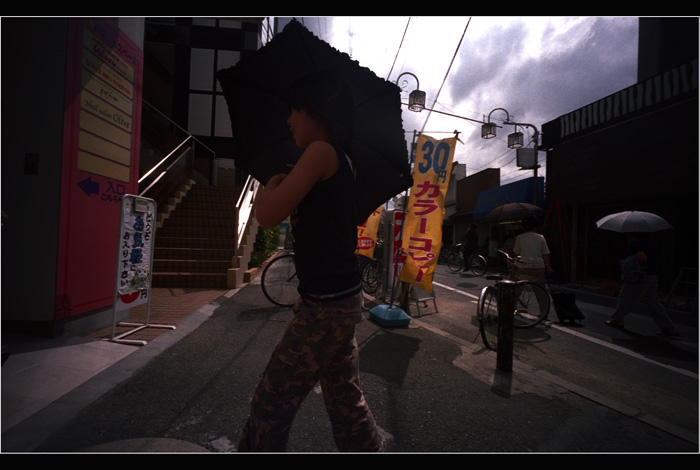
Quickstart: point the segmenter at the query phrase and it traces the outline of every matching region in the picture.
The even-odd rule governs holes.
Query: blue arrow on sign
[[[93,182],[89,176],[88,178],[78,183],[78,185],[89,197],[93,194],[99,194],[99,182]]]

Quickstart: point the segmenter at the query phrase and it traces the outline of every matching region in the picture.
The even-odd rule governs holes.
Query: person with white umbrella
[[[623,284],[619,293],[617,308],[609,320],[605,321],[607,325],[619,328],[624,328],[624,317],[641,302],[648,307],[654,320],[660,329],[656,334],[666,337],[674,337],[679,335],[666,310],[660,302],[657,295],[658,277],[658,259],[649,235],[652,232],[672,228],[666,221],[656,215],[644,212],[630,211],[606,216],[597,222],[597,228],[621,232],[627,232],[631,234],[631,242],[621,262]]]

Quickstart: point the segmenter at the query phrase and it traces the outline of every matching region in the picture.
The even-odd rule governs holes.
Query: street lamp
[[[484,123],[482,126],[482,130],[481,134],[482,138],[486,139],[490,139],[491,138],[496,137],[496,128],[498,127],[496,124],[488,122],[489,123]]]
[[[415,112],[420,112],[425,109],[426,93],[423,91],[419,90],[419,84],[417,76],[414,74],[409,72],[405,72],[398,76],[395,83],[398,85],[399,79],[404,75],[410,75],[415,78],[416,82],[417,82],[416,89],[409,94],[409,98],[408,109]],[[476,120],[432,109],[429,109],[429,112],[432,112],[453,117],[483,124],[483,121]],[[495,128],[500,126],[493,124],[494,130],[494,137],[495,135]]]
[[[512,122],[509,115],[508,111],[502,108],[496,108],[489,113],[487,122],[482,125],[482,138],[488,139],[496,136],[496,125],[491,122],[491,114],[495,111],[499,110],[505,113],[506,117],[503,123],[506,124],[516,126],[527,127],[531,127],[534,131],[533,140],[535,144],[535,150],[537,147],[539,133],[536,127],[532,124]],[[508,135],[508,148],[517,149],[523,146],[523,133],[516,131]]]
[[[409,94],[409,102],[408,106],[409,110],[416,112],[421,112],[425,108],[426,92],[419,90],[419,81],[416,75],[412,73],[408,72],[404,72],[397,78],[396,82],[397,86],[400,78],[404,75],[410,75],[415,78],[416,82],[417,82],[416,89]]]
[[[533,203],[537,205],[537,168],[539,167],[537,159],[537,149],[539,133],[535,125],[524,123],[511,122],[508,111],[503,108],[495,108],[489,113],[487,122],[480,121],[460,116],[431,109],[429,111],[482,124],[481,136],[485,139],[496,137],[496,130],[499,126],[491,122],[491,114],[497,110],[504,111],[506,118],[503,123],[515,126],[516,131],[508,135],[508,147],[512,149],[517,149],[517,161],[519,166],[523,169],[534,169],[534,179],[535,185],[533,193]],[[415,74],[408,72],[401,73],[396,81],[397,86],[400,78],[404,75],[410,75],[414,77],[417,83],[416,89],[409,94],[409,100],[408,107],[410,111],[419,112],[425,109],[425,92],[419,90],[418,78]],[[523,136],[522,132],[517,131],[517,126],[526,127],[530,127],[534,130],[533,139],[535,144],[533,149],[523,148]]]
[[[514,132],[508,135],[508,147],[512,149],[516,149],[522,147],[523,145],[523,133],[521,132]]]
[[[487,122],[482,125],[482,138],[489,139],[496,136],[496,125],[491,122],[491,114],[495,111],[499,110],[504,112],[506,116],[504,123],[516,126],[528,126],[533,128],[535,133],[534,138],[535,142],[537,142],[538,131],[536,127],[530,124],[511,122],[508,111],[502,108],[496,108],[489,113]],[[516,131],[508,135],[508,147],[512,149],[516,149],[523,146],[523,133]]]
[[[533,203],[537,204],[537,169],[538,167],[537,148],[539,133],[536,127],[532,124],[512,122],[509,115],[508,111],[502,108],[495,108],[488,115],[487,123],[482,125],[482,138],[488,139],[496,136],[495,124],[491,123],[491,114],[495,111],[499,110],[504,112],[506,117],[503,123],[513,126],[530,127],[534,130],[533,140],[535,145],[533,149],[520,149],[523,145],[523,134],[517,131],[512,133],[508,136],[508,147],[512,149],[518,149],[517,160],[518,165],[523,169],[534,169],[534,178]]]

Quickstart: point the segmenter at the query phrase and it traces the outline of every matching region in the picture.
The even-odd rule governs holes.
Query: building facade
[[[546,123],[542,127],[542,147],[547,156],[546,193],[549,207],[566,216],[555,221],[557,226],[545,227],[545,236],[549,235],[554,261],[560,271],[566,268],[568,280],[603,279],[619,279],[619,260],[628,241],[626,235],[596,229],[595,221],[608,214],[630,210],[652,212],[665,218],[675,229],[655,234],[661,262],[661,290],[668,292],[682,268],[698,268],[698,22],[696,18],[642,18],[640,22],[640,36],[638,83]]]
[[[141,126],[151,114],[161,116],[173,127],[204,142],[210,156],[196,160],[197,170],[211,183],[220,165],[223,173],[230,168],[230,119],[215,77],[216,70],[235,64],[268,40],[274,30],[268,18],[34,18],[2,18],[2,59],[5,72],[3,79],[2,121],[2,326],[48,336],[95,330],[111,324],[117,253],[120,198],[125,194],[139,194],[138,179],[163,156],[157,152],[158,136]]]

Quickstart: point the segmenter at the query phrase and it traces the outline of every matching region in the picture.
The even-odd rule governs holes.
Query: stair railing
[[[140,187],[144,182],[148,180],[150,176],[155,174],[155,173],[160,167],[161,169],[160,173],[151,181],[149,185],[139,192],[139,196],[143,196],[154,188],[168,172],[180,165],[187,168],[191,168],[192,158],[193,152],[191,147],[185,147],[192,138],[191,136],[186,139],[140,178],[138,182]],[[165,163],[169,161],[173,156],[179,154],[179,156],[166,167],[164,167]],[[180,153],[180,150],[185,146],[184,150]]]
[[[250,176],[248,176],[246,183],[237,202],[236,207],[237,237],[237,242],[236,246],[239,247],[241,243],[252,214],[254,202],[259,188],[259,182]]]
[[[195,158],[202,156],[207,159],[216,159],[216,153],[191,135],[146,101],[143,101],[143,106],[141,175],[138,182],[139,186],[139,195],[150,197],[155,200],[159,206],[175,193],[178,187],[189,180],[195,170]],[[151,150],[151,156],[167,154],[149,169],[145,170],[154,161],[147,159],[145,149]],[[211,179],[211,175],[204,175],[207,179]]]

